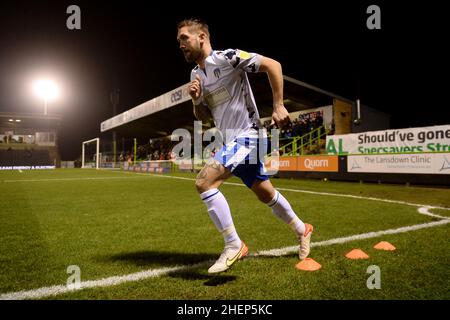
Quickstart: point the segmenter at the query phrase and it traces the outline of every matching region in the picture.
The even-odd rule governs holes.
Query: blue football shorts
[[[256,180],[265,181],[269,179],[264,163],[264,156],[267,152],[268,142],[267,136],[259,136],[257,130],[253,129],[248,132],[237,137],[233,140],[225,145],[215,154],[214,159],[232,172],[236,176],[240,178],[249,189]]]

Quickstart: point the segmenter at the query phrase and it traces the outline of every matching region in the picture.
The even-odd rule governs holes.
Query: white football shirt
[[[225,143],[229,142],[239,135],[244,134],[252,128],[262,128],[257,108],[246,72],[250,72],[254,73],[258,72],[261,62],[261,56],[255,53],[250,53],[237,49],[229,49],[222,51],[212,51],[205,61],[205,69],[201,69],[198,65],[191,71],[191,81],[199,74],[201,81],[203,103],[207,105],[212,114],[215,125],[221,132],[225,139]]]

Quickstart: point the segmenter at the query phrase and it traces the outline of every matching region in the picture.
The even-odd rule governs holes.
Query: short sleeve
[[[226,49],[222,53],[225,59],[229,62],[232,67],[236,69],[240,69],[246,72],[254,73],[258,72],[261,62],[261,56],[255,53],[251,53],[238,49]]]

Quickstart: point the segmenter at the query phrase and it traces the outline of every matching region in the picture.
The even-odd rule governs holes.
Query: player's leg
[[[302,222],[295,213],[287,200],[280,192],[275,189],[269,180],[255,180],[251,187],[251,189],[256,195],[260,201],[268,205],[272,210],[273,214],[289,225],[296,234],[299,240],[299,258],[302,260],[306,258],[310,251],[310,240],[313,229],[312,225]]]
[[[240,239],[234,226],[229,206],[225,198],[218,188],[227,179],[233,174],[218,161],[211,159],[200,172],[196,179],[196,187],[202,200],[206,206],[210,217],[213,221],[216,227],[223,236],[225,244],[225,248],[222,254],[213,266],[209,267],[208,273],[215,273],[222,272],[230,268],[232,264],[247,254],[248,250],[246,246]]]
[[[201,194],[208,191],[212,189],[219,188],[222,183],[227,179],[232,176],[232,173],[220,163],[213,158],[209,160],[198,174],[196,178],[195,184],[197,191]]]

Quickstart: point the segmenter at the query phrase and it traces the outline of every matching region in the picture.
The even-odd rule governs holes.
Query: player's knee
[[[257,194],[256,194],[258,198],[262,203],[266,204],[272,201],[273,197],[271,193],[269,192],[261,192]]]
[[[207,180],[203,179],[199,179],[197,178],[195,182],[195,186],[197,190],[200,194],[209,190],[210,186],[210,184]]]
[[[273,188],[264,188],[259,184],[255,184],[254,186],[253,184],[252,190],[260,201],[265,204],[266,204],[272,201],[273,197],[274,197],[275,191]]]

